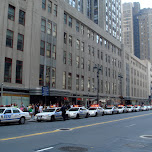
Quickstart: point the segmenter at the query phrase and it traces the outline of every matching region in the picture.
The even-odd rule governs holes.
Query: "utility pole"
[[[122,91],[122,79],[123,77],[121,73],[120,72],[118,76],[120,79],[120,91],[121,99],[120,97],[121,101],[121,105],[122,103],[122,96],[123,98]]]
[[[99,63],[97,66],[95,63],[95,67],[94,65],[93,69],[97,69],[97,104],[99,104],[99,72],[102,70],[100,65],[99,67]]]
[[[0,105],[2,105],[3,92],[3,83],[1,83],[1,104]]]

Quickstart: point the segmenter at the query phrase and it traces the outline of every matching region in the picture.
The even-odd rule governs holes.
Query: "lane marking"
[[[137,124],[132,124],[128,126],[125,127],[131,127],[136,125]]]
[[[115,122],[117,122],[130,119],[137,118],[145,116],[152,115],[152,113],[148,113],[150,114],[147,114],[135,116],[125,118],[113,120],[104,122],[97,123],[88,125],[74,127],[72,128],[68,128],[72,130],[83,128],[94,126],[99,125],[110,123]],[[29,137],[41,135],[54,133],[59,132],[61,132],[61,130],[56,129],[56,130],[45,132],[31,134],[20,136],[15,137],[7,138],[0,139],[0,141],[4,141],[17,139]]]
[[[40,150],[34,151],[36,152],[40,152],[52,149],[55,147],[47,147],[49,148],[45,148]]]

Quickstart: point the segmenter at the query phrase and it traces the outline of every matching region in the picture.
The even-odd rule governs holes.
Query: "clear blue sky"
[[[152,0],[121,0],[122,3],[129,2],[139,2],[142,9],[143,8],[148,8],[148,7],[152,8]]]

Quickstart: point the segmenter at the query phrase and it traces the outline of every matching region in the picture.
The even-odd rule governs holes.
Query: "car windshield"
[[[126,106],[128,107],[126,108],[132,108],[130,107]]]
[[[0,113],[3,113],[5,109],[0,109]]]
[[[78,111],[80,109],[78,108],[73,108],[69,109],[69,111]]]
[[[89,108],[89,110],[96,110],[96,108]]]
[[[112,107],[106,107],[106,109],[112,109]]]
[[[118,109],[122,109],[124,107],[118,107]]]
[[[47,109],[43,110],[43,112],[54,112],[56,110],[54,109]]]

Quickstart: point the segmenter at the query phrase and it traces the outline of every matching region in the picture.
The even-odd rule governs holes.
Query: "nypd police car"
[[[118,109],[114,106],[111,105],[107,106],[104,110],[104,114],[111,114],[118,113]]]
[[[134,112],[135,110],[134,106],[130,105],[127,105],[126,108],[127,108],[127,112]]]
[[[18,123],[23,124],[25,123],[25,120],[27,120],[31,118],[28,112],[24,112],[17,108],[13,107],[0,107],[0,123],[16,122],[20,122]]]
[[[89,112],[89,116],[95,116],[102,115],[103,117],[104,113],[104,109],[98,105],[91,105],[89,109],[88,107]]]
[[[117,107],[118,113],[123,113],[127,112],[127,108],[123,105],[118,105],[118,109]]]
[[[75,105],[75,106],[66,111],[66,115],[67,114],[69,118],[78,118],[76,119],[81,118],[87,117],[86,118],[89,116],[89,112],[88,109],[84,108],[86,107],[81,107],[77,105]]]
[[[141,111],[141,106],[139,105],[135,105],[134,108],[135,108],[135,112],[137,112]]]
[[[49,108],[45,110],[42,111],[44,112],[36,114],[35,118],[38,122],[43,121],[53,121],[59,119],[63,119],[62,115],[62,111],[59,110],[62,108],[58,107],[51,107],[53,108]]]

